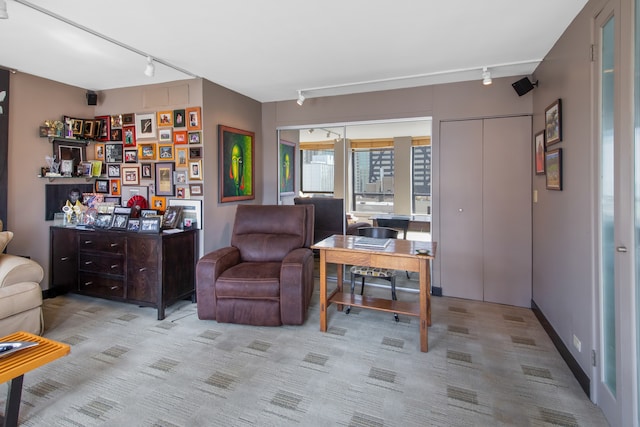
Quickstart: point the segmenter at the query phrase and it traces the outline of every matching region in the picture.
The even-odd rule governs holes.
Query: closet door
[[[443,295],[478,300],[483,300],[482,200],[483,194],[482,180],[483,150],[483,124],[482,120],[440,122],[440,239],[438,245],[441,273],[440,278]]]
[[[484,155],[483,160],[483,241],[482,250],[484,262],[483,274],[484,294],[484,301],[526,307],[530,307],[531,297],[531,265],[532,261],[531,224],[531,181],[532,173],[531,117],[519,117],[484,119],[483,140]]]

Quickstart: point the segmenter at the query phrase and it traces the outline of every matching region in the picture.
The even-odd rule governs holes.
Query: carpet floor
[[[391,314],[355,308],[347,315],[330,306],[327,333],[319,332],[318,285],[304,326],[255,327],[198,320],[195,305],[184,300],[168,308],[165,320],[157,321],[155,309],[70,294],[44,300],[45,337],[72,345],[70,354],[25,375],[19,421],[24,426],[367,426],[607,426],[601,411],[588,399],[530,309],[442,297],[433,297],[433,324],[429,329],[429,353],[419,352],[418,318],[401,316],[397,323]],[[400,292],[402,298],[417,298],[416,293]],[[365,292],[389,292],[369,286]]]

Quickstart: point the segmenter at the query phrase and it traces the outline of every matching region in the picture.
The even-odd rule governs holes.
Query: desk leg
[[[4,420],[3,425],[5,427],[13,427],[18,425],[18,421],[19,409],[21,401],[21,396],[23,381],[23,374],[10,381],[9,390],[5,406]]]
[[[319,264],[320,272],[320,331],[325,332],[327,331],[327,283],[326,260],[326,251],[320,248],[320,260]]]
[[[343,277],[344,265],[342,264],[336,264],[337,278],[337,292],[341,293],[342,292],[343,284]],[[342,304],[337,304],[337,311],[338,311],[342,312],[343,310],[344,305]]]
[[[430,313],[429,276],[429,268],[428,259],[423,259],[420,264],[420,320],[420,349],[423,353],[428,351],[428,330],[427,328],[430,323]]]

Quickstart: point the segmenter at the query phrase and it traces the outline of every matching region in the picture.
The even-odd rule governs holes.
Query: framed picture
[[[161,228],[160,226],[162,217],[158,216],[153,217],[146,217],[140,218],[140,224],[139,233],[159,233]]]
[[[171,143],[173,140],[172,128],[160,128],[158,131],[158,136],[159,142],[164,143]]]
[[[159,128],[162,127],[172,127],[173,125],[173,112],[171,111],[159,111],[157,114],[157,123]]]
[[[241,130],[229,127],[219,124],[219,199],[221,203],[255,199],[254,186],[254,145],[255,133]]]
[[[174,146],[171,144],[159,144],[158,147],[158,160],[164,161],[173,160],[174,158]]]
[[[150,208],[155,210],[159,212],[163,212],[166,208],[166,199],[165,197],[157,196],[152,196],[151,199],[151,204]]]
[[[82,137],[83,135],[84,130],[83,121],[82,119],[77,119],[73,118],[72,121],[72,135],[76,137]]]
[[[127,225],[127,231],[130,232],[138,232],[140,228],[140,219],[138,218],[129,218]]]
[[[84,120],[83,123],[83,137],[88,139],[92,139],[94,136],[94,131],[95,121],[93,120]]]
[[[94,156],[96,160],[105,160],[105,145],[102,143],[98,143],[94,145]]]
[[[185,113],[184,109],[173,110],[173,126],[176,128],[181,128],[186,127]]]
[[[94,177],[98,177],[102,175],[103,175],[103,166],[106,166],[105,165],[102,161],[98,160],[92,160],[91,163],[91,176]]]
[[[137,163],[138,161],[138,150],[135,148],[131,149],[124,149],[124,162],[127,163]]]
[[[142,209],[146,209],[148,206],[148,186],[126,186],[121,188],[122,194],[122,205],[130,207],[138,206]]]
[[[167,196],[165,195],[174,196],[174,185],[173,181],[174,163],[172,162],[159,162],[155,164],[155,194],[158,196]]]
[[[107,167],[107,176],[110,178],[117,178],[121,177],[121,165],[119,164],[108,164]]]
[[[137,140],[150,139],[156,139],[156,117],[155,113],[144,113],[142,114],[135,114],[135,122],[136,138]]]
[[[201,159],[202,157],[202,148],[200,147],[189,147],[189,159],[195,160],[196,159]]]
[[[189,189],[186,187],[180,186],[176,186],[176,198],[180,199],[184,199],[189,198]]]
[[[203,185],[199,183],[195,184],[190,184],[189,187],[190,195],[195,196],[202,196],[203,194]]]
[[[153,164],[151,163],[141,163],[141,178],[146,179],[152,179],[153,177]]]
[[[541,175],[545,173],[545,147],[544,138],[545,132],[541,131],[536,133],[534,137],[534,142],[535,174],[537,175]]]
[[[122,166],[121,170],[122,176],[122,185],[131,185],[138,186],[140,183],[140,170],[138,166]]]
[[[550,190],[562,190],[562,148],[546,151],[545,158],[546,180],[546,188]]]
[[[136,147],[135,127],[136,126],[123,126],[123,145],[126,147]]]
[[[193,161],[189,161],[189,169],[188,167],[189,174],[189,178],[192,180],[202,180],[202,169],[201,160],[195,160]]]
[[[122,114],[122,122],[123,126],[127,126],[131,125],[131,126],[135,125],[135,115],[132,113],[128,113],[126,114]]]
[[[190,144],[201,144],[202,140],[202,132],[200,131],[190,131],[192,132],[188,132],[188,140]]]
[[[111,121],[110,124],[111,129],[121,129],[122,127],[122,117],[121,113],[116,115],[111,115],[110,118]]]
[[[175,158],[176,168],[181,167],[179,168],[183,168],[187,167],[187,158],[188,150],[186,147],[182,148],[177,148],[176,146],[175,153]]]
[[[121,183],[120,179],[111,179],[110,182],[111,195],[116,196],[120,196],[121,194],[121,187],[120,183]]]
[[[186,144],[188,143],[187,138],[187,131],[175,131],[173,134],[173,140],[174,144]]]
[[[107,163],[123,163],[123,147],[121,143],[117,144],[105,144],[105,158]]]
[[[562,123],[561,104],[561,100],[559,98],[545,109],[545,137],[546,145],[548,146],[562,141]]]
[[[97,179],[94,184],[95,186],[94,191],[97,193],[104,193],[108,194],[109,192],[109,180]]]
[[[53,145],[53,155],[57,156],[58,161],[67,160],[73,160],[73,164],[77,165],[83,162],[86,157],[86,144],[81,142],[65,141],[54,140]]]
[[[176,170],[174,173],[174,183],[177,184],[185,184],[187,181],[187,171],[185,170]]]
[[[156,144],[154,143],[142,143],[144,144],[139,144],[139,160],[156,160]]]
[[[183,207],[174,205],[168,205],[163,216],[163,222],[162,227],[168,229],[176,229],[181,222],[182,218],[182,213]]]
[[[129,217],[129,215],[125,214],[120,214],[114,213],[113,215],[112,222],[110,227],[111,229],[120,230],[126,230]]]
[[[102,121],[100,120],[94,120],[94,126],[93,139],[97,140],[100,138],[101,132]]]
[[[187,121],[187,129],[191,131],[192,130],[202,130],[201,117],[201,107],[192,107],[186,109]]]
[[[142,209],[140,213],[140,217],[151,217],[158,216],[158,211],[154,209]]]
[[[280,194],[283,195],[289,195],[294,194],[295,176],[295,144],[287,141],[281,140],[279,146],[279,172]]]
[[[122,142],[122,129],[120,128],[116,128],[118,129],[111,129],[110,132],[110,141],[114,141]]]
[[[100,127],[98,136],[96,139],[100,141],[109,141],[110,137],[110,116],[95,116],[96,120],[100,121]]]
[[[92,162],[88,161],[86,161],[81,163],[82,171],[82,176],[89,177],[93,175],[91,175],[92,171]]]
[[[98,214],[94,223],[94,227],[97,228],[105,229],[110,227],[112,222],[112,215],[108,213],[98,213]]]
[[[182,208],[183,223],[184,227],[182,228],[193,228],[202,229],[202,200],[196,200],[172,199],[168,199],[169,206],[181,206]],[[189,224],[187,227],[187,221]]]

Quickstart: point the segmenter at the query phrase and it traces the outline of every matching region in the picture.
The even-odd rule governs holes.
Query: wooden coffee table
[[[17,332],[0,338],[0,342],[10,342],[23,341],[38,342],[37,346],[26,348],[4,357],[0,358],[0,383],[10,381],[10,385],[6,402],[3,423],[4,426],[17,426],[24,374],[59,358],[67,355],[70,351],[70,346],[29,333],[25,332]]]

